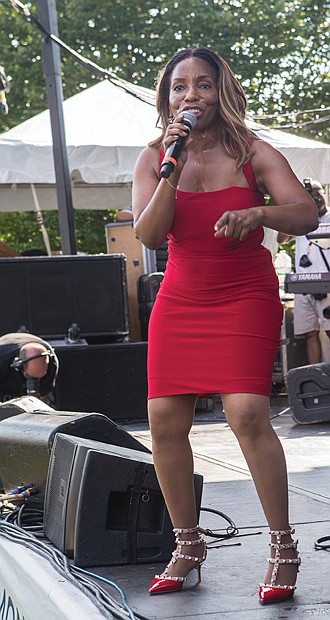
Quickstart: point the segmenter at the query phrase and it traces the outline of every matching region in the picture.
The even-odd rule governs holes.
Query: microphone
[[[196,116],[192,112],[188,111],[184,111],[182,123],[188,126],[189,128],[184,137],[182,136],[178,137],[178,139],[170,145],[166,152],[161,168],[160,173],[163,178],[168,178],[175,168],[183,147],[184,143],[190,132],[196,125],[197,121]]]
[[[40,396],[39,387],[39,379],[28,375],[25,376],[26,380],[26,387],[27,395],[38,397]]]

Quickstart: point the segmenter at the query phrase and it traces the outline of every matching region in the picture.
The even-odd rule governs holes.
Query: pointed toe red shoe
[[[262,584],[261,583],[259,590],[259,599],[260,603],[265,604],[279,602],[285,600],[293,598],[294,594],[295,586],[289,587],[291,586],[276,586],[278,587]]]
[[[259,585],[259,601],[263,604],[275,603],[293,598],[296,587],[295,585],[280,585],[276,584],[279,567],[282,564],[296,564],[298,573],[301,561],[297,550],[297,556],[298,557],[292,559],[286,558],[284,559],[280,557],[282,549],[297,549],[298,540],[287,543],[281,543],[282,537],[294,534],[294,529],[290,528],[289,530],[270,531],[271,536],[276,536],[276,543],[270,543],[271,548],[275,549],[275,557],[267,559],[273,566],[270,584],[263,583]]]
[[[201,581],[201,573],[198,567],[190,570],[186,577],[177,577],[165,576],[165,572],[162,576],[156,576],[149,588],[149,593],[154,594],[167,593],[174,592],[194,587]],[[190,556],[185,556],[185,559],[190,559],[195,561],[195,559]]]
[[[153,595],[157,594],[175,592],[198,585],[201,580],[201,566],[206,557],[206,546],[204,541],[200,534],[198,527],[182,529],[176,528],[173,530],[176,536],[176,541],[177,547],[173,553],[171,560],[162,575],[156,575],[149,588],[149,593]],[[173,576],[169,575],[169,569],[179,559],[186,560],[194,563],[194,565],[185,577]],[[203,543],[204,547],[202,557],[197,557],[186,555],[182,553],[182,547],[190,545],[195,546]],[[182,540],[179,534],[189,534],[192,533],[198,533],[198,539],[194,540]]]

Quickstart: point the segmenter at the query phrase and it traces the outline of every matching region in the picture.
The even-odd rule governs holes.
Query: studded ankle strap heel
[[[156,575],[149,588],[149,593],[154,594],[174,592],[186,588],[196,586],[201,580],[201,566],[206,558],[206,545],[200,531],[199,526],[192,528],[174,528],[176,548],[172,554],[172,557],[164,572],[160,575]],[[185,576],[172,576],[169,572],[171,568],[178,560],[185,560],[193,564]],[[198,557],[184,553],[184,547],[194,547],[197,545],[203,545],[203,551],[201,557]],[[180,537],[183,534],[197,534],[198,538],[194,540],[187,540]]]
[[[277,584],[278,571],[281,564],[296,564],[298,573],[301,561],[297,549],[298,540],[287,543],[282,543],[282,537],[295,534],[295,530],[291,528],[288,530],[269,531],[270,535],[276,537],[276,543],[271,542],[269,546],[275,550],[275,558],[268,558],[268,562],[273,565],[270,583],[261,583],[259,589],[259,599],[262,604],[271,603],[289,599],[293,597],[296,586],[294,585],[283,585]],[[288,558],[281,558],[281,551],[287,549],[295,549],[297,553],[297,557],[292,559]]]

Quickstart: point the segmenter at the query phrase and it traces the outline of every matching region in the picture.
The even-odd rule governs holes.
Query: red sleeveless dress
[[[260,226],[250,233],[245,241],[228,238],[215,239],[214,224],[225,211],[244,209],[264,204],[264,197],[257,188],[251,164],[249,161],[242,170],[249,183],[249,188],[232,186],[226,189],[202,193],[177,191],[174,221],[168,237],[168,258],[165,274],[152,311],[149,326],[148,349],[148,398],[182,394],[195,394],[248,393],[270,395],[274,363],[279,346],[283,310],[279,297],[278,279],[273,266],[270,252],[261,245],[264,230]]]

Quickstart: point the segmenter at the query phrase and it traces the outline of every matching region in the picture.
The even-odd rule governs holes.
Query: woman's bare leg
[[[269,526],[271,530],[289,530],[288,504],[288,487],[286,461],[281,443],[269,420],[269,399],[261,395],[239,394],[227,394],[222,397],[226,418],[237,438],[249,468],[264,512]],[[278,576],[278,583],[289,586],[295,582],[297,569],[295,565],[281,565]],[[281,552],[281,557],[286,558],[296,557],[295,551],[291,549]],[[269,583],[272,568],[270,565],[264,582]],[[290,542],[291,536],[283,537],[283,543]]]
[[[149,422],[151,431],[153,459],[157,476],[173,526],[177,528],[194,528],[197,524],[196,504],[194,486],[194,468],[192,451],[189,440],[189,433],[193,422],[196,399],[195,395],[179,395],[148,400],[148,406]],[[178,560],[170,569],[169,574],[173,576],[184,576],[192,568],[191,563],[184,560]],[[195,545],[193,554],[201,558],[203,551],[203,545]],[[181,538],[197,540],[196,534],[181,535]]]

